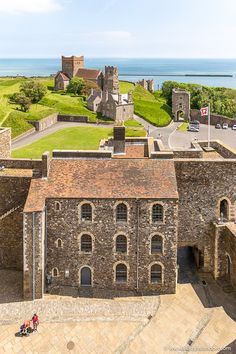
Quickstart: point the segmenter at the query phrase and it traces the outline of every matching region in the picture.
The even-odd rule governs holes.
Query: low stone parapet
[[[41,131],[46,129],[53,125],[57,122],[58,118],[58,113],[54,113],[50,115],[49,116],[44,118],[40,120],[34,121],[29,121],[29,123],[30,123],[35,127],[36,131]]]
[[[88,116],[80,116],[70,115],[66,115],[58,114],[57,119],[57,121],[62,122],[75,122],[84,123],[88,123]]]

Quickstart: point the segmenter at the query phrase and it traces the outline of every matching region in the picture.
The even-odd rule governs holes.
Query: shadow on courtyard
[[[0,269],[0,304],[2,303],[6,303],[23,301],[23,290],[22,286],[23,282],[23,273],[24,272],[20,271],[5,269]]]
[[[236,321],[236,292],[230,292],[228,293],[224,291],[222,286],[214,280],[211,274],[198,271],[195,262],[193,254],[191,247],[184,247],[178,249],[178,255],[177,260],[179,269],[178,270],[178,284],[185,284],[190,283],[198,296],[204,307],[209,308],[218,307],[222,306],[229,317]]]
[[[217,353],[218,354],[226,354],[224,353],[231,354],[235,354],[236,352],[236,340],[234,340],[234,341],[225,346],[222,350]]]

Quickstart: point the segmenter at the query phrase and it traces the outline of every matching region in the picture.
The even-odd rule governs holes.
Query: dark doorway
[[[92,284],[91,269],[88,267],[84,267],[81,269],[81,273],[80,284],[82,286],[91,286]]]
[[[223,199],[220,203],[220,217],[222,221],[227,221],[228,219],[229,212],[229,208],[228,201],[225,199]]]
[[[188,247],[184,247],[178,248],[177,260],[178,268],[178,283],[195,283],[198,281],[197,268],[196,261],[194,256],[193,247],[186,246]]]

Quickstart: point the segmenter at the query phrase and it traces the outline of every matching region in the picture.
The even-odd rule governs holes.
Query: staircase
[[[1,221],[11,214],[22,206],[22,204],[21,204],[17,206],[7,211],[7,212],[0,216],[0,221]]]

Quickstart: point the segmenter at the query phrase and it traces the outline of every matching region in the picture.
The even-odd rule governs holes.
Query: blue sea
[[[156,88],[161,87],[162,83],[167,80],[174,80],[180,82],[186,82],[197,83],[209,86],[218,86],[223,87],[236,88],[236,59],[145,59],[97,58],[86,58],[85,65],[88,68],[99,68],[103,69],[105,65],[113,65],[119,68],[120,79],[132,81],[137,81],[142,78],[154,78]],[[48,76],[57,72],[61,67],[61,63],[60,58],[56,59],[0,59],[0,76],[15,76],[19,75],[30,76]],[[233,75],[233,77],[193,77],[184,75]]]

